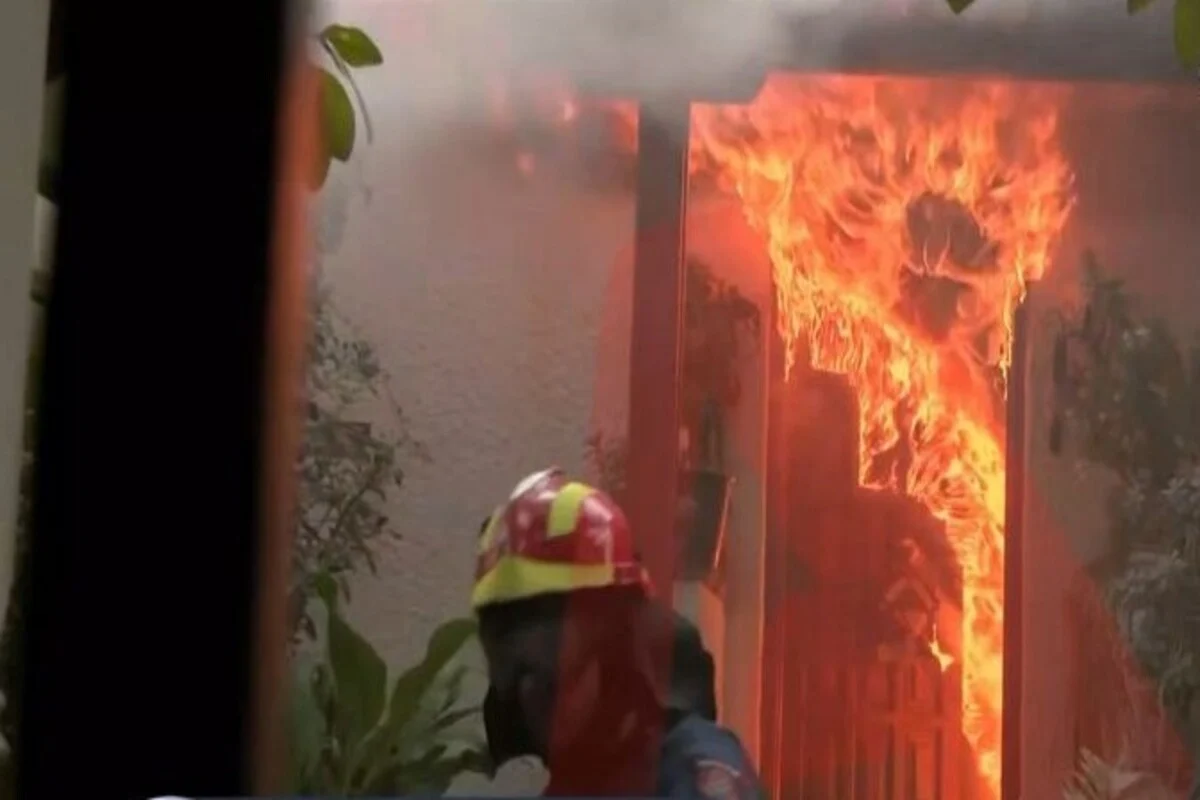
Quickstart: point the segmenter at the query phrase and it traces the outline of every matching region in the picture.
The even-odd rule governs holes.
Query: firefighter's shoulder
[[[667,797],[691,800],[761,800],[764,796],[758,779],[741,743],[732,732],[698,716],[690,716],[674,727],[666,737],[662,763],[662,794]]]

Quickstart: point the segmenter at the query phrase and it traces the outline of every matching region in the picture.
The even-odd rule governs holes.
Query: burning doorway
[[[759,302],[770,359],[745,362],[742,383],[764,385],[771,401],[733,447],[751,451],[760,437],[768,453],[743,459],[764,478],[764,513],[753,519],[754,490],[739,472],[725,605],[726,662],[744,658],[745,647],[761,648],[761,665],[724,684],[727,711],[743,702],[749,680],[762,684],[752,723],[735,711],[743,728],[754,725],[764,772],[778,797],[864,798],[998,797],[1004,644],[1005,415],[1016,311],[1028,284],[1044,275],[1072,207],[1072,178],[1055,130],[1062,89],[975,81],[774,75],[749,105],[701,106],[692,111],[687,249]],[[732,206],[750,233],[738,234],[702,210],[715,197]],[[632,263],[609,305],[630,308]],[[763,571],[742,570],[756,536],[765,552]],[[766,596],[755,617],[736,607],[756,591]],[[626,316],[605,321],[605,333],[629,328]],[[743,627],[764,624],[760,641],[748,641]],[[602,382],[621,385],[613,368],[600,367]],[[629,364],[629,349],[613,360]],[[685,329],[685,354],[694,333]]]
[[[935,80],[899,77],[880,61],[856,52],[854,72],[887,72],[888,77],[809,76],[777,71],[748,105],[692,106],[686,169],[666,146],[653,150],[669,184],[688,171],[692,203],[703,191],[734,198],[768,256],[774,296],[761,306],[778,360],[765,370],[772,404],[759,425],[772,456],[760,471],[769,487],[760,533],[766,555],[758,589],[765,593],[761,703],[755,699],[754,747],[777,796],[854,797],[871,786],[870,772],[883,775],[867,797],[998,797],[1001,771],[1020,775],[1016,746],[1001,756],[1002,697],[1010,693],[1005,611],[1005,562],[1020,563],[1005,545],[1007,423],[1018,310],[1029,284],[1042,278],[1064,233],[1073,203],[1072,166],[1060,142],[1059,113],[1078,85],[958,79],[907,51],[906,72],[941,73]],[[800,640],[841,683],[822,690],[837,711],[804,720],[820,734],[847,734],[840,753],[812,747],[812,731],[796,723],[820,696],[802,690],[805,652],[791,646]],[[1039,68],[1035,58],[1022,65],[992,42],[980,58],[1008,59],[1002,72],[1077,78],[1103,65]],[[634,322],[629,385],[662,398],[669,380],[637,366],[648,343]],[[681,294],[667,291],[646,302],[634,290],[633,314],[659,314]],[[690,247],[646,261],[634,273],[681,268]],[[620,130],[641,127],[630,109],[609,108]],[[797,763],[818,782],[804,787],[782,774]],[[882,745],[856,742],[856,732],[888,727]],[[662,507],[676,481],[648,488],[646,492]],[[559,121],[588,120],[588,111],[571,102]],[[662,451],[677,418],[657,417]],[[654,202],[687,206],[676,185]],[[856,700],[869,696],[872,681],[884,688],[873,710]],[[755,503],[740,483],[734,511]],[[807,404],[827,408],[830,418],[802,414]],[[889,689],[908,668],[906,691]],[[868,775],[848,790],[845,775]],[[744,689],[725,681],[727,699]],[[1006,780],[1005,797],[1020,789]],[[921,39],[907,31],[893,40]]]
[[[765,707],[763,761],[782,797],[949,798],[999,796],[1004,633],[1005,396],[1012,357],[1015,312],[1029,284],[1043,276],[1071,208],[1071,175],[1057,143],[1054,92],[985,83],[862,78],[774,79],[750,107],[699,112],[692,162],[736,192],[771,253],[783,364],[767,429],[775,451],[768,505],[777,573],[768,577]]]

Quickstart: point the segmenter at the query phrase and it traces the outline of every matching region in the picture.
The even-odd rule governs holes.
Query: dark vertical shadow
[[[18,795],[26,798],[231,795],[249,792],[248,724],[260,503],[264,352],[276,162],[274,154],[284,49],[286,0],[216,7],[74,3],[61,19],[67,91],[57,255],[48,309],[38,427],[23,696],[18,753]]]

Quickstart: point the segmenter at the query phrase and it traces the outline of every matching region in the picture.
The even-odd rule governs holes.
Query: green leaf
[[[291,793],[305,793],[311,778],[318,768],[326,730],[325,720],[320,703],[316,695],[315,678],[315,664],[297,654],[292,665],[288,727],[288,754],[290,773]]]
[[[1135,14],[1147,8],[1155,2],[1155,0],[1127,0],[1127,12],[1131,15]]]
[[[1200,0],[1176,0],[1174,19],[1174,33],[1175,49],[1178,57],[1185,66],[1192,68],[1200,67]]]
[[[387,684],[387,668],[382,658],[370,643],[349,625],[335,609],[330,609],[328,616],[328,656],[334,679],[337,700],[335,726],[344,753],[350,753],[381,719],[386,698]]]
[[[408,793],[421,792],[443,795],[448,791],[454,780],[462,774],[472,772],[487,775],[490,759],[484,749],[467,749],[455,755],[448,755],[443,751],[436,751],[436,758],[423,760],[421,772],[414,776],[414,785],[404,787]]]
[[[330,25],[321,32],[320,36],[349,67],[359,68],[379,65],[383,63],[383,55],[373,40],[361,28],[339,25]]]
[[[947,0],[947,3],[950,8],[956,15],[961,13],[971,6],[974,0]]]
[[[361,766],[366,772],[366,781],[372,785],[389,763],[397,758],[404,759],[407,744],[425,738],[436,731],[436,723],[457,701],[442,702],[431,708],[431,691],[447,666],[476,634],[477,628],[474,619],[466,618],[445,622],[431,635],[424,659],[400,675],[393,686],[385,721],[363,742]],[[451,695],[459,690],[459,681],[452,672],[449,685]]]
[[[451,728],[460,722],[480,714],[483,709],[479,706],[471,706],[454,709],[443,714],[436,721],[433,727],[435,731],[444,731]]]
[[[331,615],[338,612],[338,597],[339,589],[335,578],[327,571],[323,571],[313,577],[313,588],[316,595],[326,607]]]
[[[356,134],[356,120],[353,106],[346,90],[339,79],[328,71],[321,68],[321,114],[323,139],[332,157],[344,162],[350,157]]]
[[[457,655],[476,632],[475,621],[470,619],[458,619],[443,624],[432,635],[429,641],[425,658],[418,664],[399,676],[394,686],[389,704],[387,725],[397,733],[415,714],[426,694],[446,665]]]

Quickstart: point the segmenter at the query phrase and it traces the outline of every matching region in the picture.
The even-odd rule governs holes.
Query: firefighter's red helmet
[[[645,569],[635,556],[630,528],[623,512],[607,494],[584,483],[569,481],[561,469],[552,468],[529,475],[517,485],[508,499],[487,520],[480,535],[472,605],[473,609],[549,594],[610,587],[630,587],[650,595],[651,585]]]

